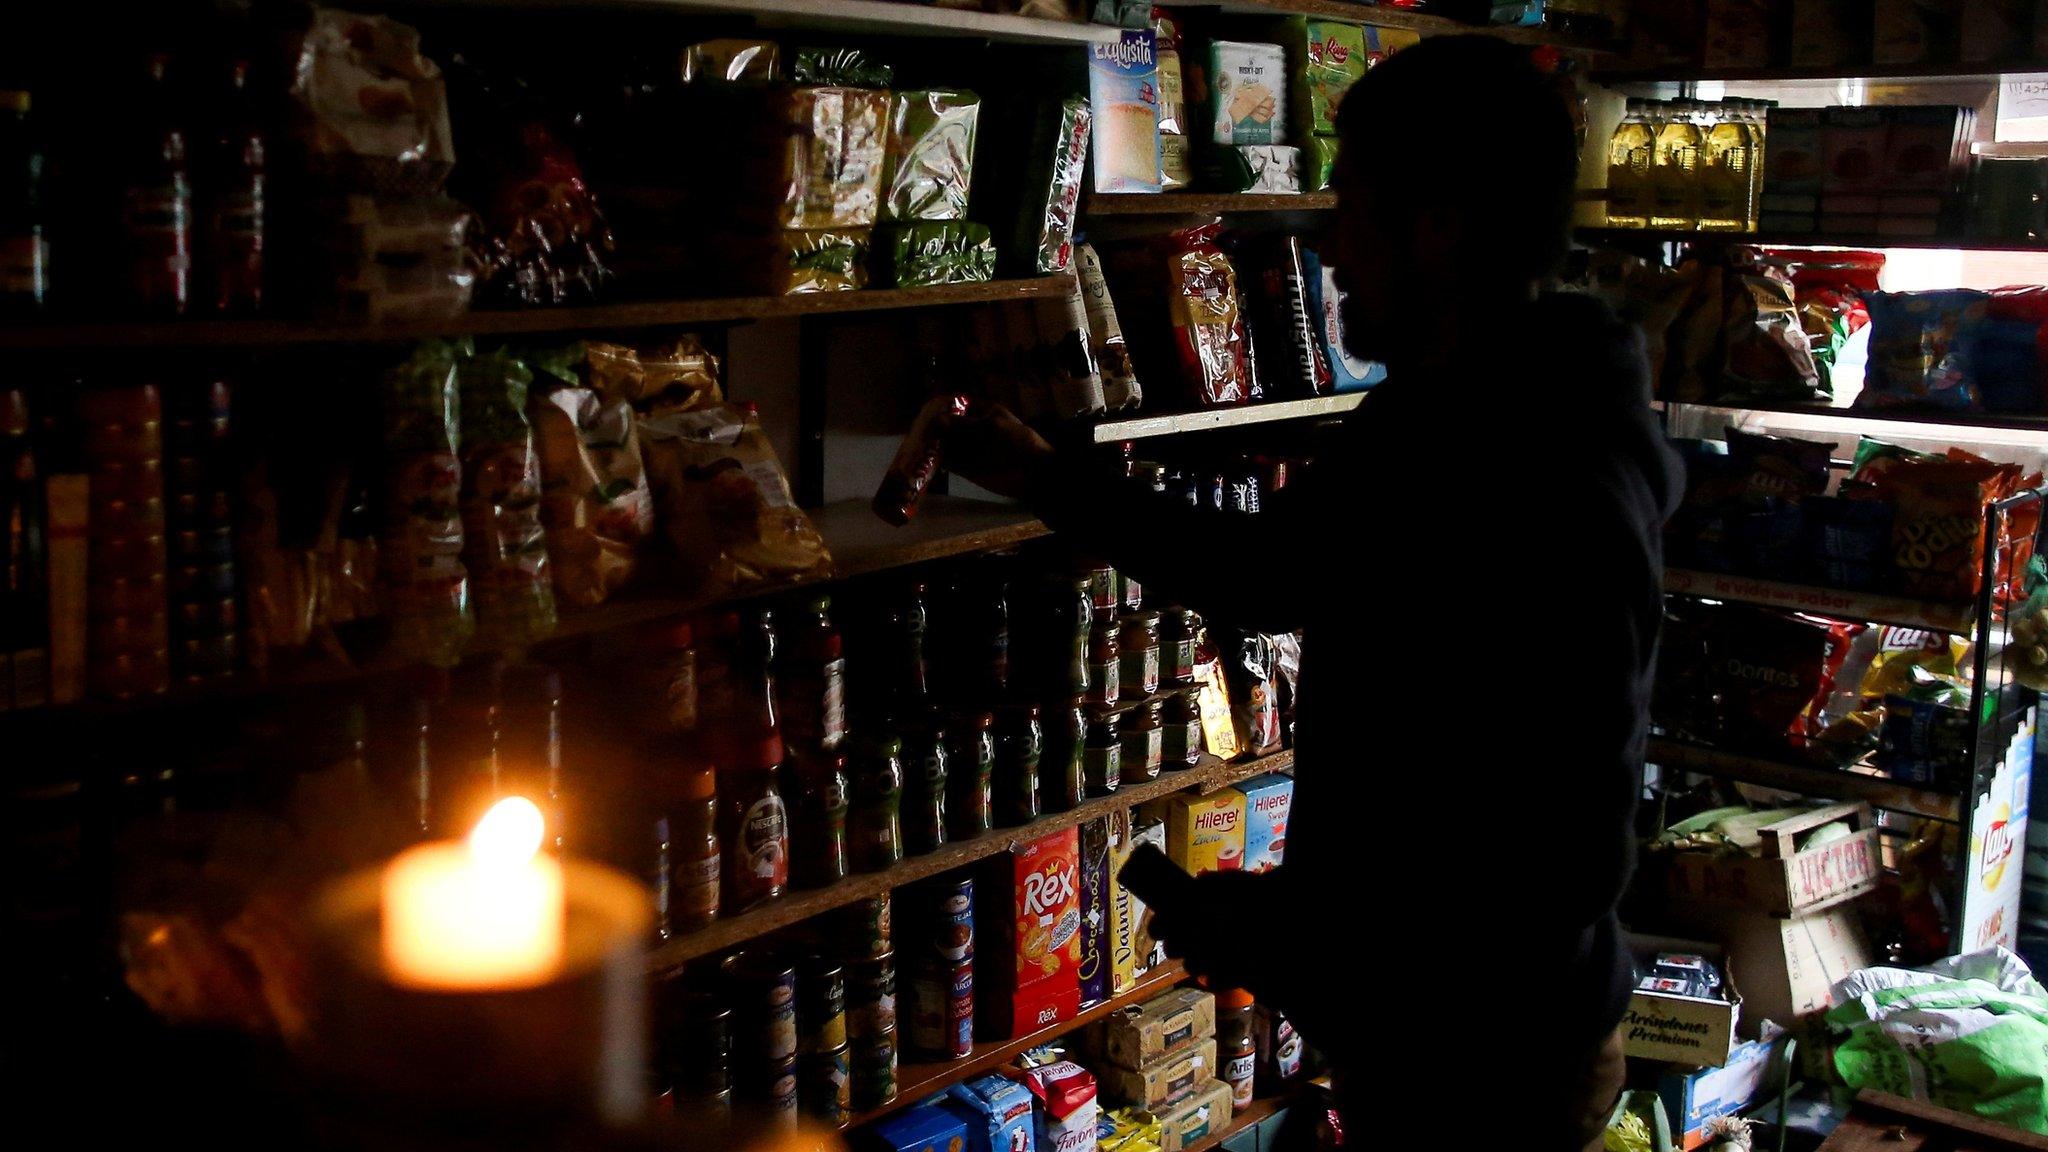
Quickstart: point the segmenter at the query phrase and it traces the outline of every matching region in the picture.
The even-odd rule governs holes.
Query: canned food
[[[858,901],[846,908],[841,914],[843,952],[851,958],[880,958],[893,950],[891,896],[885,893],[879,896]]]
[[[849,1117],[851,1099],[849,1046],[843,1043],[835,1048],[804,1055],[799,1062],[799,1087],[800,1107],[803,1115],[834,1127],[845,1124]]]
[[[885,1105],[894,1100],[897,1094],[897,1037],[893,1030],[855,1042],[850,1051],[850,1103],[855,1111],[865,1112]]]
[[[931,925],[931,947],[940,959],[955,963],[971,960],[974,953],[973,881],[971,877],[941,884],[933,894],[934,915]]]
[[[842,966],[821,956],[813,956],[806,959],[799,973],[797,1006],[800,1054],[809,1055],[844,1047],[847,1041],[845,976]]]
[[[230,597],[235,592],[235,566],[231,563],[208,565],[183,565],[170,568],[168,587],[171,598],[180,601]]]
[[[858,1042],[884,1032],[893,1032],[897,1023],[895,958],[892,952],[877,958],[848,962],[846,979],[847,1029],[850,1038]]]
[[[671,1107],[675,1115],[683,1120],[722,1123],[728,1121],[732,1114],[732,1094],[729,1088],[714,1093],[702,1095],[687,1095],[678,1090],[670,1093]]]
[[[743,951],[728,957],[723,966],[740,998],[739,1047],[744,1060],[774,1062],[793,1059],[797,1051],[796,998],[796,969],[768,953]]]
[[[912,979],[909,986],[910,1008],[909,1042],[914,1054],[924,1058],[942,1060],[965,1059],[972,1053],[974,1003],[972,962],[931,965]]]
[[[761,1081],[746,1084],[745,1094],[749,1108],[759,1116],[765,1127],[772,1131],[792,1131],[797,1127],[799,1118],[799,1080],[797,1060],[793,1057],[771,1062],[762,1068],[764,1075]]]

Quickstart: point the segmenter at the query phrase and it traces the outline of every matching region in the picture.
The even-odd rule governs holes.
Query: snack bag
[[[894,81],[894,67],[867,49],[843,46],[829,47],[800,46],[795,50],[791,68],[791,78],[796,84],[875,89],[888,89]]]
[[[478,633],[493,650],[520,651],[551,633],[557,621],[541,515],[542,475],[525,409],[533,376],[525,363],[502,349],[467,359],[459,368],[461,410],[463,563],[474,588]]]
[[[661,516],[684,574],[700,593],[720,596],[769,583],[828,574],[832,561],[821,536],[792,498],[785,476],[751,405],[725,404],[698,411],[673,413],[642,419],[640,428]]]
[[[884,225],[875,229],[873,243],[874,280],[884,287],[916,287],[992,280],[996,272],[997,251],[985,225],[963,221],[929,221],[916,223]]]
[[[393,651],[402,659],[438,667],[454,667],[474,629],[465,567],[459,447],[458,366],[468,353],[466,344],[427,340],[385,375],[385,533],[381,554],[387,587]]]
[[[1827,487],[1830,463],[1836,444],[1752,433],[1731,426],[1726,432],[1729,457],[1740,480],[1739,500],[1752,507],[1763,508],[1780,502],[1795,504],[1809,496],[1823,495]]]
[[[1334,380],[1311,303],[1303,249],[1297,236],[1265,236],[1239,246],[1251,290],[1252,327],[1271,365],[1277,358],[1284,366],[1269,377],[1275,398],[1299,398],[1326,395],[1334,391]]]
[[[972,91],[922,90],[894,93],[891,104],[886,164],[882,178],[884,216],[897,220],[962,220],[967,211],[981,101]]]
[[[2025,686],[2039,691],[2048,689],[2048,567],[2039,556],[2031,558],[2026,568],[2028,593],[2023,603],[2009,613],[2008,621],[2013,642],[2008,650],[2007,664],[2016,680]]]
[[[887,151],[890,101],[888,94],[843,86],[768,90],[767,139],[783,141],[779,150],[771,146],[761,152],[775,165],[771,184],[776,194],[770,202],[742,206],[769,209],[771,225],[785,229],[863,229],[873,224],[878,216]]]
[[[839,230],[784,230],[746,245],[734,258],[745,263],[736,270],[743,277],[742,284],[749,290],[771,295],[792,295],[812,292],[857,290],[867,285],[871,229],[860,228]]]
[[[1230,192],[1267,194],[1296,194],[1303,190],[1302,150],[1291,146],[1275,145],[1239,145],[1218,148],[1210,154],[1215,161],[1209,171],[1219,187]]]
[[[300,133],[311,169],[352,189],[388,195],[426,196],[439,191],[456,162],[448,116],[446,84],[439,68],[421,52],[419,30],[387,18],[316,7],[299,51],[291,94],[299,117]]]
[[[1884,476],[1893,469],[1916,462],[1936,460],[1940,457],[1864,436],[1859,441],[1849,481],[1879,489],[1884,483]]]
[[[1331,371],[1335,391],[1340,393],[1367,389],[1385,379],[1385,367],[1377,362],[1360,359],[1352,354],[1346,343],[1342,308],[1344,294],[1335,283],[1334,268],[1323,265],[1314,249],[1302,248],[1302,255],[1305,283],[1310,295],[1311,316],[1323,348],[1325,361]]]
[[[1160,192],[1162,185],[1155,39],[1150,31],[1125,31],[1116,44],[1092,44],[1090,56],[1090,94],[1095,117],[1094,162],[1094,191],[1101,193]]]
[[[1032,312],[1037,330],[1036,369],[1031,375],[1045,382],[1049,416],[1060,421],[1101,414],[1106,408],[1105,388],[1090,347],[1087,307],[1077,278],[1071,291],[1061,298],[1042,297],[1032,301]]]
[[[1981,399],[1956,357],[1957,334],[1983,317],[1986,297],[1982,292],[1961,289],[1914,293],[1869,292],[1864,296],[1872,326],[1864,389],[1855,402],[1857,408],[1912,407],[1949,410],[1977,410]]]
[[[681,62],[682,83],[738,83],[765,84],[776,80],[780,71],[779,46],[773,41],[746,39],[717,39],[690,45],[684,49]]]
[[[2001,288],[1988,295],[1982,317],[1963,326],[1956,334],[1955,351],[1962,373],[1988,413],[2031,415],[2048,410],[2048,358],[2043,357],[2042,332],[2048,321],[2048,287]]]
[[[480,162],[466,159],[457,177],[484,224],[469,237],[481,268],[477,288],[487,302],[508,306],[588,303],[598,298],[613,275],[614,236],[573,152],[542,118],[517,111],[531,99],[522,89],[504,91],[475,68],[457,71],[474,92],[469,105],[487,109],[464,119],[465,157],[482,157]]]
[[[587,342],[581,347],[588,367],[588,385],[605,398],[639,406],[650,413],[706,408],[721,402],[720,363],[697,334],[684,334],[669,342],[638,347],[599,341]]]
[[[1211,43],[1209,78],[1213,100],[1212,141],[1219,146],[1286,144],[1286,57],[1281,45],[1220,40]]]
[[[655,533],[654,507],[642,456],[634,411],[624,396],[585,386],[575,371],[573,354],[535,357],[541,375],[530,407],[543,483],[541,512],[557,600],[584,607],[601,603],[632,579],[643,544]],[[610,374],[633,350],[593,343],[590,348],[590,379],[617,382]],[[622,391],[638,388],[639,359],[631,358],[636,381]]]
[[[996,156],[998,168],[1011,179],[995,182],[992,196],[984,162],[984,193],[975,199],[975,210],[1005,242],[1002,258],[1013,275],[1034,275],[1066,271],[1072,259],[1072,236],[1093,133],[1094,113],[1088,99],[1071,97],[1062,101],[1038,102],[1017,113],[1032,125],[1031,139],[1020,161],[1006,165]]]
[[[1311,19],[1306,22],[1307,62],[1303,87],[1308,92],[1312,134],[1329,137],[1337,134],[1336,118],[1343,97],[1353,83],[1364,76],[1368,66],[1365,29],[1359,25],[1330,20]]]
[[[1779,276],[1732,270],[1724,281],[1723,323],[1724,349],[1721,400],[1730,401],[1801,402],[1827,398],[1819,388],[1818,373],[1794,301],[1792,285]]]
[[[1717,689],[1722,702],[1722,732],[1730,745],[1763,753],[1803,747],[1824,729],[1824,716],[1836,676],[1861,626],[1743,605],[1724,605],[1718,616],[1714,647]]]
[[[1259,633],[1244,633],[1236,636],[1230,659],[1223,664],[1234,704],[1234,715],[1241,745],[1256,755],[1279,747],[1281,733],[1274,646],[1270,638]]]
[[[1168,244],[1168,303],[1178,361],[1193,404],[1202,407],[1244,403],[1250,396],[1252,377],[1236,269],[1216,243],[1222,223],[1216,222],[1174,234]]]
[[[1130,358],[1099,255],[1091,245],[1084,243],[1076,248],[1075,265],[1088,323],[1088,343],[1101,381],[1106,409],[1113,412],[1138,407],[1142,401],[1143,392]]]
[[[1916,462],[1885,472],[1878,487],[1895,503],[1892,568],[1903,593],[1953,603],[1969,603],[1974,597],[1985,558],[1985,507],[2009,481],[1999,465],[1936,460]]]
[[[1884,266],[1884,253],[1856,251],[1840,252],[1769,249],[1765,253],[1770,259],[1783,263],[1791,273],[1802,326],[1818,372],[1821,391],[1832,396],[1832,370],[1847,340],[1871,321],[1862,295],[1878,290],[1878,276]]]

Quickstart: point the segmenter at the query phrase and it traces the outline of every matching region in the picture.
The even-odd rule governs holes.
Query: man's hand
[[[1278,875],[1229,872],[1204,874],[1194,878],[1189,904],[1199,911],[1181,910],[1173,917],[1153,908],[1151,933],[1164,943],[1168,956],[1182,959],[1189,973],[1207,978],[1213,988],[1271,989],[1281,972],[1273,965],[1274,950],[1265,935],[1244,929],[1245,921],[1234,912],[1276,905],[1283,889]]]
[[[1040,476],[1051,467],[1058,454],[1052,446],[1001,404],[976,405],[967,417],[949,424],[942,443],[942,458],[947,469],[990,491],[1016,499],[1028,500],[1037,492]]]

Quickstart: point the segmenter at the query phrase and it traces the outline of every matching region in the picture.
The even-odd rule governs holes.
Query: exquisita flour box
[[[1293,798],[1294,782],[1290,776],[1270,773],[1239,784],[1238,789],[1245,797],[1243,870],[1250,872],[1265,872],[1279,868],[1284,853],[1289,815]]]
[[[1159,121],[1158,63],[1153,32],[1126,30],[1117,42],[1092,44],[1090,58],[1090,91],[1094,114],[1094,191],[1104,193],[1160,192],[1162,187]]]
[[[1240,870],[1244,867],[1246,795],[1234,788],[1223,788],[1201,795],[1176,794],[1153,802],[1145,807],[1165,824],[1167,853],[1172,861],[1191,874]]]
[[[999,946],[976,948],[975,970],[977,1037],[984,1040],[1006,1039],[1075,1017],[1079,1009],[1082,951],[1079,842],[1076,828],[1069,828],[1019,845],[1010,852],[991,858],[985,879],[976,883],[976,929],[997,932],[1002,939]]]

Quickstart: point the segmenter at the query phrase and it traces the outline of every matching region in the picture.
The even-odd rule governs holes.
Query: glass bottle
[[[0,238],[0,315],[14,316],[33,315],[44,308],[48,289],[49,251],[45,230],[44,175],[45,159],[31,113],[32,99],[28,90],[0,91]]]
[[[1750,169],[1749,210],[1745,229],[1753,232],[1759,229],[1763,183],[1767,153],[1767,118],[1772,102],[1759,100],[1742,100],[1736,102],[1741,122],[1748,137]]]
[[[1164,702],[1161,735],[1161,768],[1170,771],[1197,767],[1203,746],[1201,718],[1199,704],[1199,686],[1189,686],[1172,691]]]
[[[900,740],[893,737],[856,739],[852,760],[852,801],[847,820],[850,865],[857,872],[877,872],[892,866],[904,858],[901,816],[904,782]]]
[[[793,883],[802,887],[823,887],[844,878],[849,872],[847,837],[851,795],[845,756],[837,752],[817,754],[798,762],[796,790],[790,805],[791,874]]]
[[[666,874],[668,923],[671,931],[678,934],[706,926],[718,918],[721,898],[721,856],[718,829],[718,802],[715,771],[701,766],[684,770],[679,781],[678,796],[666,820],[670,863]]]
[[[1067,811],[1081,803],[1085,793],[1087,739],[1090,726],[1083,697],[1075,697],[1048,708],[1043,718],[1044,747],[1039,770],[1039,789],[1042,809],[1048,812]]]
[[[906,586],[888,609],[883,699],[891,711],[906,712],[924,709],[929,699],[928,668],[925,645],[928,619],[925,604],[926,585],[919,580]]]
[[[945,844],[947,836],[946,798],[949,768],[946,732],[936,711],[897,725],[902,744],[901,755],[904,777],[902,812],[904,851],[912,855],[926,854]]]
[[[562,777],[561,676],[556,669],[540,664],[522,663],[507,666],[500,680],[498,760],[499,793],[525,796],[540,807],[546,818],[545,830],[551,845],[560,851],[567,818]]]
[[[995,752],[994,713],[984,711],[956,714],[949,729],[952,738],[949,746],[948,783],[948,812],[950,837],[955,840],[971,839],[993,830],[995,817],[993,795]]]
[[[158,53],[149,58],[145,82],[136,105],[136,137],[128,162],[124,194],[127,301],[137,313],[152,317],[181,316],[189,309],[192,199],[185,132],[176,119],[177,106],[169,81],[170,57]]]
[[[791,747],[806,752],[838,749],[846,730],[844,643],[841,634],[830,617],[831,597],[821,594],[812,597],[791,625],[778,679],[784,734]]]
[[[717,787],[721,843],[724,847],[722,907],[728,914],[742,912],[781,896],[788,885],[789,839],[786,807],[781,794],[781,770],[784,751],[779,735],[771,731],[748,745],[736,745],[730,764],[721,765]]]
[[[1123,753],[1121,767],[1123,779],[1134,782],[1143,782],[1156,779],[1164,764],[1164,699],[1153,698],[1140,701],[1127,709],[1122,718],[1122,743]],[[1091,780],[1091,793],[1095,785]]]
[[[48,703],[49,669],[49,591],[47,583],[45,501],[33,442],[31,416],[26,392],[17,389],[0,391],[0,713],[15,708],[36,708]]]
[[[1028,823],[1040,816],[1039,769],[1043,754],[1043,735],[1038,707],[1033,704],[1005,707],[995,730],[994,801],[996,823],[1006,827]]]
[[[1675,100],[1666,105],[1667,113],[1658,127],[1651,187],[1651,228],[1662,230],[1688,230],[1695,226],[1700,216],[1699,162],[1702,140],[1698,122],[1697,101]]]
[[[247,85],[250,67],[246,60],[236,60],[230,68],[221,132],[215,142],[207,252],[212,285],[211,307],[222,314],[247,315],[260,311],[263,303],[265,228],[265,137],[258,122]]]
[[[1250,993],[1241,989],[1226,989],[1217,994],[1217,1056],[1221,1079],[1231,1086],[1233,1111],[1240,1114],[1254,1102],[1257,1061],[1256,1027],[1253,1015],[1254,1000]]]
[[[1087,651],[1087,674],[1086,701],[1091,708],[1100,710],[1116,707],[1120,698],[1120,659],[1119,628],[1113,616],[1098,619],[1089,636]]]
[[[742,740],[756,740],[762,733],[780,733],[777,685],[775,676],[779,651],[773,610],[762,607],[743,617],[734,647],[735,670],[739,675],[736,723]]]
[[[1089,641],[1095,618],[1091,581],[1085,573],[1076,576],[1056,578],[1051,583],[1052,602],[1049,625],[1056,655],[1046,670],[1041,687],[1049,693],[1061,697],[1086,692],[1090,685],[1088,658]]]
[[[1647,227],[1654,139],[1647,114],[1647,101],[1632,97],[1626,101],[1626,113],[1610,139],[1607,168],[1607,227],[1638,230]]]

